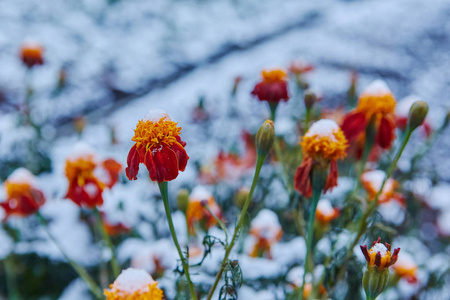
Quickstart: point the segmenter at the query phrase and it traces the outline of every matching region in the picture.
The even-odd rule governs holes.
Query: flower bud
[[[263,155],[267,155],[270,151],[273,145],[275,138],[275,132],[274,125],[273,121],[269,120],[266,120],[264,124],[261,126],[256,135],[256,146],[258,154]]]
[[[385,289],[389,282],[389,269],[387,268],[380,269],[376,267],[368,267],[363,276],[362,280],[367,299],[376,299]]]
[[[236,193],[234,198],[234,202],[236,206],[241,210],[244,205],[249,193],[249,190],[246,188],[240,188]]]
[[[414,130],[423,123],[427,115],[428,111],[428,105],[426,102],[422,101],[416,101],[411,107],[409,114],[408,120],[408,124],[409,130],[413,131]]]
[[[180,190],[177,196],[177,201],[178,209],[179,209],[184,213],[186,213],[189,201],[189,191],[186,189],[180,189]]]
[[[315,93],[310,90],[306,90],[305,92],[304,101],[306,109],[309,110],[311,109],[315,102],[317,102],[317,98],[315,94]]]

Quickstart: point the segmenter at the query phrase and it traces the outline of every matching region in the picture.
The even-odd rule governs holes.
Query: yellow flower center
[[[386,253],[383,255],[380,251],[381,257],[381,262],[379,267],[380,269],[384,268],[386,264],[388,264],[391,260],[391,255],[390,251],[386,249]],[[375,265],[375,261],[378,251],[373,250],[373,247],[368,251],[370,259],[369,265],[372,267]]]
[[[370,94],[362,94],[359,99],[357,107],[357,111],[364,113],[367,119],[369,121],[373,115],[376,121],[380,120],[383,116],[395,113],[396,101],[394,97],[390,92],[385,94],[376,95]]]
[[[137,125],[135,130],[135,134],[131,141],[136,142],[138,148],[145,146],[147,150],[148,150],[163,143],[169,145],[177,142],[176,137],[181,133],[181,127],[177,127],[177,123],[166,119],[163,117],[158,121],[156,122],[140,120]]]
[[[78,186],[84,186],[86,179],[91,178],[95,178],[93,174],[96,165],[94,161],[92,156],[88,156],[74,160],[67,159],[65,169],[66,176],[71,183],[73,179],[78,179]]]
[[[344,158],[346,155],[347,141],[343,133],[340,129],[336,129],[333,133],[332,137],[328,136],[324,136],[312,135],[311,136],[305,135],[300,143],[302,147],[304,155],[311,157],[314,159],[321,159],[333,161],[335,160]]]
[[[140,290],[136,291],[132,294],[128,292],[114,289],[113,284],[109,285],[111,290],[103,290],[107,300],[163,300],[163,291],[157,287],[157,282],[153,283],[148,285],[148,291],[144,291]]]
[[[276,70],[272,70],[268,71],[264,70],[262,72],[263,81],[266,82],[276,82],[285,80],[287,76],[287,74],[284,70],[280,69],[274,69]]]
[[[29,183],[23,182],[14,182],[6,181],[5,184],[6,192],[9,198],[16,198],[28,193],[30,192],[31,186]]]

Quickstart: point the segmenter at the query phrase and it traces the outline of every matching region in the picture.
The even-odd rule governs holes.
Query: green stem
[[[307,132],[309,128],[309,124],[311,119],[311,113],[312,109],[310,108],[306,108],[305,123],[304,130],[305,134]]]
[[[103,224],[103,220],[101,215],[97,207],[94,207],[94,213],[96,217],[97,221],[98,230],[100,231],[101,235],[107,246],[110,250],[111,254],[111,261],[110,261],[113,272],[115,278],[120,275],[120,270],[121,270],[118,264],[116,256],[114,247],[110,237],[106,231]]]
[[[77,264],[76,262],[69,258],[64,249],[60,243],[55,237],[49,229],[48,224],[45,218],[41,215],[39,211],[36,214],[41,223],[50,239],[54,242],[67,261],[81,278],[84,280],[87,285],[96,298],[101,300],[105,298],[101,290],[92,278],[83,267]]]
[[[234,246],[237,239],[237,236],[241,228],[243,223],[254,192],[259,176],[261,168],[267,155],[262,155],[258,154],[255,172],[252,183],[250,191],[247,197],[241,212],[240,215],[239,220],[236,226],[230,243],[226,250],[224,258],[221,264],[221,267],[219,271],[216,276],[215,282],[209,292],[207,298],[209,300],[211,299],[216,288],[221,278],[223,273],[230,254]]]
[[[303,281],[299,297],[303,300],[303,294],[305,285],[306,277],[307,272],[308,274],[309,269],[313,270],[313,248],[314,224],[316,211],[317,207],[319,201],[327,179],[328,175],[328,166],[324,167],[319,167],[313,168],[312,173],[312,182],[313,190],[311,199],[311,203],[309,215],[306,248],[307,246],[304,267]]]
[[[224,232],[225,234],[225,240],[227,246],[228,244],[228,233],[227,229],[225,225],[210,208],[208,204],[205,204],[204,207],[213,217]]]
[[[168,223],[172,238],[176,247],[182,264],[184,273],[186,277],[189,287],[192,300],[197,300],[197,296],[195,292],[195,289],[190,277],[189,270],[189,266],[186,259],[183,254],[179,243],[177,237],[173,223],[169,201],[168,196],[168,182],[162,182],[158,184],[163,201],[166,215]]]
[[[21,299],[21,297],[18,289],[17,288],[16,279],[14,270],[15,270],[13,258],[13,254],[12,252],[9,256],[4,259],[4,266],[6,281],[7,287],[7,291],[8,299],[13,300],[17,300]]]
[[[278,104],[278,102],[268,102],[270,110],[270,119],[275,122],[276,115],[276,111]]]

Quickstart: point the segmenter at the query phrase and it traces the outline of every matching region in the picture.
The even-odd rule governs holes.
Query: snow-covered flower
[[[140,299],[159,300],[163,300],[163,291],[157,287],[157,283],[145,270],[129,268],[122,272],[110,286],[109,290],[105,289],[104,292],[107,300],[136,300]]]
[[[271,258],[271,246],[281,239],[283,232],[277,216],[274,212],[268,209],[262,209],[258,214],[252,221],[250,225],[250,235],[255,238],[255,242],[251,251],[250,256],[253,257],[264,257]]]
[[[262,73],[262,81],[256,84],[251,94],[258,97],[259,101],[266,101],[270,103],[278,103],[282,100],[286,101],[289,99],[287,87],[287,74],[284,70],[280,69],[270,70],[271,71],[263,70]]]
[[[369,200],[374,200],[376,195],[380,189],[385,176],[385,172],[381,170],[373,170],[364,172],[361,176],[361,182],[363,186],[367,192]],[[404,205],[405,201],[403,195],[395,192],[395,190],[399,184],[395,179],[389,178],[386,182],[380,195],[377,203],[385,203],[390,201],[395,200]]]
[[[396,263],[392,268],[395,273],[396,276],[406,279],[409,283],[416,283],[417,281],[417,271],[418,267],[414,260],[412,256],[407,253],[402,253],[402,254],[398,259]]]
[[[392,93],[384,81],[380,80],[375,80],[368,86],[366,88],[360,96],[358,102],[357,107],[348,114],[344,119],[341,127],[347,139],[352,142],[363,136],[364,137],[366,127],[367,127],[372,119],[374,122],[376,132],[375,143],[385,150],[390,148],[395,137],[395,118],[394,114],[396,105],[396,101]]]
[[[338,217],[339,215],[339,211],[337,208],[333,208],[330,201],[327,199],[320,199],[318,203],[315,217],[318,222],[322,224],[327,224]]]
[[[314,165],[319,164],[326,167],[330,166],[329,174],[325,184],[324,192],[331,189],[337,185],[338,172],[337,165],[337,160],[346,157],[347,141],[343,133],[337,124],[331,120],[323,119],[314,123],[308,131],[303,137],[301,143],[304,158],[301,165],[297,169],[294,179],[295,189],[301,194],[306,197],[311,197],[312,193],[310,174]]]
[[[159,110],[152,110],[144,118],[138,122],[132,141],[135,143],[130,150],[127,159],[126,175],[131,180],[136,180],[139,169],[139,163],[145,164],[149,172],[150,179],[159,183],[174,180],[178,175],[180,171],[184,171],[189,158],[184,148],[186,143],[182,141],[180,137],[181,127],[176,126],[178,123],[172,121],[166,112]]]
[[[313,65],[306,62],[301,61],[297,61],[295,62],[291,62],[291,63],[288,69],[289,72],[297,76],[299,76],[305,73],[306,73],[310,72],[314,70],[314,66]]]
[[[43,52],[44,54],[44,49],[41,44],[33,43],[25,43],[21,46],[20,51],[20,57],[23,63],[29,68],[31,68],[37,65],[41,65],[44,63]]]
[[[7,199],[3,202],[0,205],[5,211],[4,221],[11,215],[14,215],[24,217],[35,213],[45,202],[45,198],[41,190],[36,187],[34,180],[34,176],[27,170],[23,168],[19,168],[14,171],[7,179],[4,184],[4,187],[6,191]]]
[[[217,222],[213,215],[209,212],[206,206],[208,206],[209,210],[217,217],[221,219],[223,218],[221,209],[210,192],[203,186],[196,186],[193,190],[189,197],[188,208],[187,206],[186,217],[188,226],[188,230],[190,235],[196,235],[195,225],[199,224],[202,229],[206,231],[213,226],[217,224]]]
[[[381,242],[381,238],[378,238],[377,241],[374,241],[371,248],[368,251],[367,246],[360,246],[361,250],[364,255],[367,262],[368,267],[375,267],[375,266],[379,269],[386,269],[395,264],[398,258],[398,254],[400,250],[400,248],[395,249],[393,254],[391,256],[391,245],[387,243],[383,244]]]

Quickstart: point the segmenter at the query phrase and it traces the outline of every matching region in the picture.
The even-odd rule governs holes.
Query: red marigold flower
[[[256,85],[251,93],[252,95],[257,96],[260,101],[266,101],[276,103],[278,103],[282,100],[286,101],[289,99],[287,87],[287,80],[286,82],[287,75],[285,71],[280,69],[276,69],[269,71],[263,70],[262,73],[263,80]]]
[[[361,182],[366,191],[368,195],[368,199],[372,201],[375,199],[376,195],[380,189],[385,176],[385,172],[380,170],[365,171],[361,176]],[[397,181],[389,177],[379,197],[378,203],[386,203],[392,200],[397,200],[400,204],[405,205],[405,201],[404,197],[400,194],[395,192],[395,190],[399,185]]]
[[[129,233],[132,229],[130,227],[121,222],[111,222],[107,217],[104,212],[101,212],[103,227],[109,236],[117,236],[121,234]]]
[[[23,168],[18,168],[7,179],[4,184],[6,191],[7,198],[5,202],[0,203],[0,207],[4,209],[6,213],[4,220],[6,220],[9,216],[14,215],[23,217],[31,215],[38,211],[39,207],[45,203],[45,198],[42,192],[35,187],[34,176],[27,170]]]
[[[139,169],[139,163],[145,164],[149,172],[150,179],[159,183],[174,180],[178,175],[179,171],[184,171],[189,158],[184,148],[186,143],[182,141],[179,135],[182,128],[177,126],[164,111],[157,110],[155,111],[150,111],[144,119],[139,121],[136,127],[134,136],[131,140],[135,143],[130,150],[127,159],[126,175],[131,180],[136,180]]]
[[[274,212],[268,209],[262,209],[258,214],[252,221],[250,225],[250,234],[255,240],[253,247],[250,253],[250,257],[266,257],[271,259],[271,247],[281,239],[283,232],[277,216]]]
[[[391,256],[391,245],[387,243],[383,244],[382,245],[380,236],[376,241],[374,241],[370,250],[367,249],[367,245],[363,246],[360,246],[361,250],[364,255],[368,265],[368,267],[372,267],[376,266],[379,269],[383,269],[388,268],[396,263],[398,256],[399,251],[400,253],[400,248],[395,249],[393,254]]]
[[[208,191],[202,186],[196,186],[193,190],[189,198],[189,201],[186,213],[186,217],[188,226],[188,230],[190,235],[196,235],[195,224],[199,223],[200,226],[206,231],[213,226],[217,224],[217,222],[213,215],[207,210],[205,206],[207,205],[210,211],[213,212],[216,217],[223,220],[222,212],[220,206],[216,202],[214,198],[209,191]]]
[[[120,173],[122,172],[122,165],[115,160],[111,158],[110,158],[103,161],[102,164],[103,169],[107,172],[108,177],[107,181],[103,182],[110,188],[111,188],[118,182]]]
[[[80,206],[85,206],[91,208],[103,204],[103,199],[102,194],[105,184],[98,179],[94,174],[94,171],[97,165],[94,159],[94,155],[91,149],[85,144],[80,143],[75,146],[73,155],[66,160],[65,173],[69,183],[68,191],[65,197],[70,199]]]
[[[416,263],[414,261],[413,257],[407,253],[402,253],[402,255],[398,258],[397,262],[393,267],[393,269],[395,273],[398,277],[406,279],[408,283],[414,284],[418,281],[417,276],[417,271],[418,267]]]
[[[340,213],[338,209],[332,207],[331,202],[327,199],[321,199],[318,203],[315,217],[317,221],[322,224],[329,224],[330,222],[338,217]]]
[[[44,49],[41,45],[37,44],[28,43],[22,45],[20,51],[20,57],[22,61],[28,68],[32,68],[32,67],[37,65],[41,65],[44,63],[43,56]]]
[[[390,148],[395,137],[395,120],[394,113],[396,105],[396,101],[392,93],[384,81],[380,80],[376,80],[367,87],[360,96],[357,107],[346,116],[343,121],[341,127],[348,141],[353,142],[365,133],[366,128],[372,118],[375,122],[376,134],[375,141],[381,148],[386,149]]]
[[[128,268],[121,273],[110,287],[110,290],[104,289],[104,294],[107,300],[136,300],[140,299],[157,300],[162,300],[164,296],[162,290],[157,287],[157,283],[146,271],[139,269]]]
[[[318,163],[323,164],[330,164],[329,174],[325,185],[324,192],[331,189],[337,185],[338,172],[337,165],[337,160],[346,157],[347,141],[343,133],[337,124],[331,120],[323,119],[314,123],[303,137],[301,144],[303,151],[303,163],[297,168],[294,179],[294,185],[296,190],[305,197],[311,197],[312,193],[312,189],[310,177],[310,173],[314,164]]]

